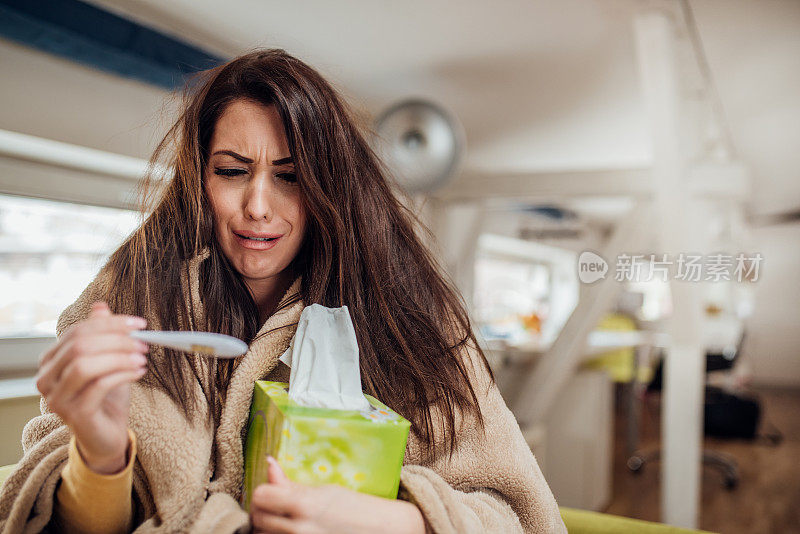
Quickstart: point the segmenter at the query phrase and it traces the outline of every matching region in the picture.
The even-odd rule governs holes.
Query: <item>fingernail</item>
[[[146,327],[147,323],[145,319],[140,317],[131,317],[126,319],[126,324],[131,327],[136,328],[142,328]]]
[[[139,365],[143,365],[147,363],[147,358],[141,354],[137,353],[131,353],[130,356],[131,361],[135,364]]]
[[[137,349],[141,352],[146,352],[149,350],[149,346],[145,343],[139,340],[135,340],[135,344]]]

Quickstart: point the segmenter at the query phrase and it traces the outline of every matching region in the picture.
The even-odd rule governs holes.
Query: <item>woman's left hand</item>
[[[254,491],[251,501],[251,522],[256,533],[292,533],[315,534],[340,532],[389,534],[396,533],[425,533],[424,519],[416,506],[406,501],[386,499],[357,492],[343,487],[332,485],[312,487],[290,481],[283,472],[276,459],[269,457],[269,483],[259,485]]]

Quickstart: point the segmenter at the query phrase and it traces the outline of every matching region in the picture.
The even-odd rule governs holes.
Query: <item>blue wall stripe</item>
[[[183,84],[186,75],[218,65],[225,60],[203,50],[78,0],[0,0],[0,36],[99,69],[171,89]]]

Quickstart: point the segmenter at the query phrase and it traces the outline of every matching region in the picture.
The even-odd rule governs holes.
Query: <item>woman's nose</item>
[[[254,220],[266,219],[268,221],[272,220],[273,212],[272,201],[273,197],[265,180],[254,180],[251,184],[245,191],[244,208],[246,216]]]

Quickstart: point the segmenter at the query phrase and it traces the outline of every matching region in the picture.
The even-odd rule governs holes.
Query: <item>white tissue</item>
[[[370,410],[370,404],[363,394],[361,386],[358,346],[354,328],[347,307],[331,308],[313,303],[302,311],[296,331],[289,348],[278,358],[291,368],[289,387],[289,398],[303,406],[345,410]]]

